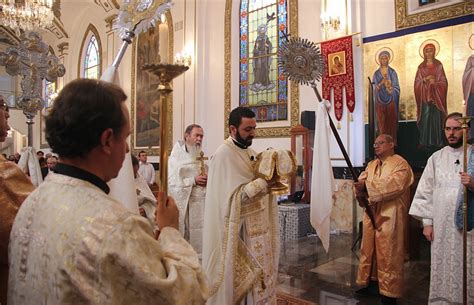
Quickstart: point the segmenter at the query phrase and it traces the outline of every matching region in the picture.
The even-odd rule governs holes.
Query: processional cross
[[[197,157],[196,160],[199,161],[200,161],[200,175],[205,175],[206,173],[206,171],[204,161],[209,159],[207,158],[209,157],[205,157],[203,151],[200,151],[200,157]]]
[[[32,147],[32,126],[34,117],[38,111],[44,108],[45,102],[42,96],[42,81],[45,79],[51,82],[55,81],[58,77],[62,77],[65,73],[65,66],[59,63],[59,59],[54,55],[49,52],[48,45],[43,42],[40,35],[35,32],[29,32],[27,36],[23,33],[20,37],[20,42],[18,47],[10,47],[4,52],[0,52],[0,65],[5,66],[8,74],[12,76],[22,75],[21,86],[22,93],[16,103],[20,107],[27,118],[28,130],[28,145]]]

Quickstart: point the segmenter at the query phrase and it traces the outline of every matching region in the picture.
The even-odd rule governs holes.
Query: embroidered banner
[[[351,114],[354,110],[355,106],[354,85],[353,60],[352,41],[352,36],[348,36],[342,38],[336,39],[321,43],[321,52],[327,64],[327,69],[323,75],[322,84],[323,98],[331,101],[331,88],[334,92],[334,102],[335,116],[338,121],[342,120],[343,108],[343,88],[345,88],[346,102],[346,106]]]

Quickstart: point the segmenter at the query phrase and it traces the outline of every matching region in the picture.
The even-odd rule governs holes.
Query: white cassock
[[[255,177],[254,168],[255,153],[251,148],[243,149],[234,144],[230,136],[217,150],[210,162],[209,168],[204,223],[203,248],[203,269],[210,283],[210,289],[211,298],[207,301],[208,305],[238,304],[245,301],[249,304],[276,304],[276,290],[280,247],[279,240],[279,232],[278,209],[274,196],[268,195],[267,183],[264,179]]]
[[[156,203],[156,199],[151,190],[145,178],[138,173],[135,179],[135,185],[137,190],[138,202],[139,207],[143,208],[146,214],[146,216],[153,228],[156,224],[155,219]]]
[[[201,164],[196,158],[200,155],[190,153],[186,151],[186,147],[184,141],[178,141],[174,146],[169,158],[168,165],[168,187],[169,195],[174,198],[178,207],[180,212],[179,221],[179,227],[181,232],[199,254],[202,252],[202,234],[206,188],[195,184],[195,177],[199,175],[201,171]]]
[[[462,257],[463,241],[462,231],[456,230],[454,218],[456,204],[461,185],[459,172],[462,171],[463,153],[463,148],[454,149],[448,146],[436,152],[429,158],[419,183],[410,209],[409,214],[422,219],[424,225],[433,225],[434,235],[434,240],[431,245],[431,271],[429,304],[462,304],[462,271],[463,261]],[[474,268],[472,256],[474,252],[473,231],[467,233],[467,278],[468,304],[474,304]]]
[[[47,178],[23,203],[13,224],[9,248],[10,268],[8,304],[13,305],[40,304],[111,305],[129,304],[140,305],[204,304],[207,293],[207,282],[200,266],[197,254],[176,229],[167,227],[162,229],[158,240],[154,239],[152,228],[146,219],[127,210],[118,202],[92,183],[52,172]]]
[[[141,176],[145,178],[145,179],[149,185],[153,185],[155,182],[155,170],[152,164],[150,163],[144,163],[140,161],[139,166],[139,172]]]

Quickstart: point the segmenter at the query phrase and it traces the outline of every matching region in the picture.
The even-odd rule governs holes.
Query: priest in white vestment
[[[470,190],[474,191],[474,182],[468,174],[460,174],[463,170],[463,159],[462,134],[461,124],[457,119],[461,117],[461,113],[454,113],[447,116],[445,127],[445,134],[449,145],[436,152],[429,158],[417,188],[409,213],[423,221],[423,234],[431,243],[431,266],[429,304],[445,305],[462,303],[462,276],[463,260],[462,256],[463,242],[462,231],[455,228],[455,208],[463,185],[467,185]],[[468,304],[474,304],[474,272],[473,255],[474,251],[473,232],[469,231],[467,235],[467,280]],[[467,153],[471,155],[472,148],[470,146]]]
[[[204,134],[202,127],[196,124],[191,124],[185,129],[184,139],[177,142],[174,146],[169,158],[168,165],[168,187],[169,195],[174,198],[178,206],[180,212],[179,221],[179,230],[199,254],[202,252],[202,232],[207,179],[207,173],[204,163],[204,158],[200,156],[202,142]]]
[[[279,232],[278,209],[275,198],[268,195],[267,181],[254,175],[254,166],[256,153],[249,147],[255,134],[256,122],[254,113],[248,108],[238,107],[231,112],[229,119],[229,128],[231,136],[220,146],[210,160],[204,219],[203,252],[203,268],[210,282],[210,298],[207,305],[256,304],[276,304],[276,291],[279,257]]]
[[[144,177],[141,176],[139,172],[139,161],[137,157],[131,155],[133,171],[139,209],[140,214],[148,219],[148,220],[154,229],[156,225],[155,221],[156,205],[156,199],[147,182]]]
[[[55,172],[48,175],[45,181],[24,201],[13,224],[9,249],[10,269],[8,305],[52,304],[57,305],[130,305],[173,305],[204,304],[207,294],[207,282],[200,266],[197,254],[178,232],[178,210],[173,199],[160,197],[157,208],[156,219],[161,231],[156,241],[151,225],[146,219],[125,209],[121,203],[109,196],[106,182],[117,176],[128,149],[127,139],[130,133],[130,124],[128,110],[125,104],[126,96],[122,89],[110,83],[88,79],[79,79],[71,82],[62,89],[45,121],[45,134],[50,146],[60,157],[61,162],[56,165]]]

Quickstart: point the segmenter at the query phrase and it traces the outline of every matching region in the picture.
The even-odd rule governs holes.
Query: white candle
[[[462,116],[465,117],[467,112],[467,109],[465,100],[463,100],[462,105]]]
[[[168,25],[165,23],[160,23],[159,26],[159,54],[161,58],[161,62],[164,63],[169,63],[168,52],[168,46],[169,42],[168,37]]]

